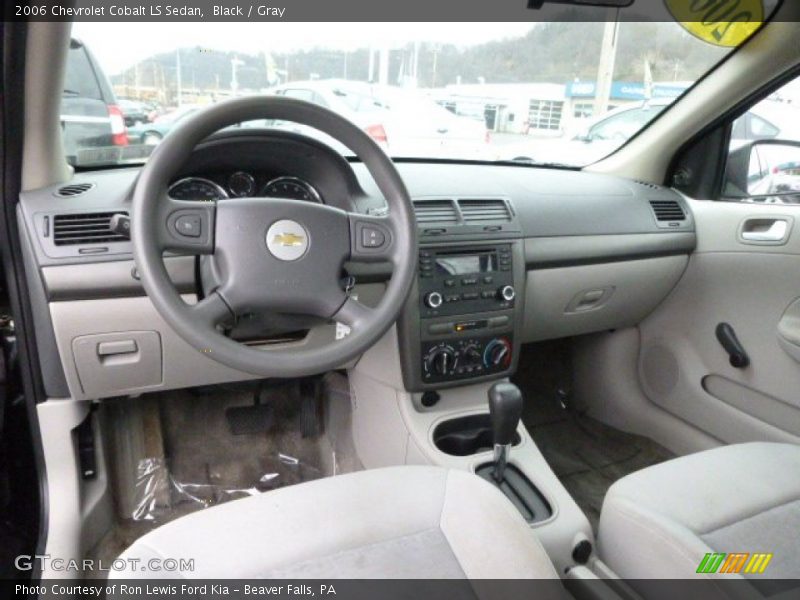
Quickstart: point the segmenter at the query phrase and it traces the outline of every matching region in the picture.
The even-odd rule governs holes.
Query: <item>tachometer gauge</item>
[[[235,197],[243,197],[252,196],[255,190],[255,178],[247,172],[239,171],[231,175],[228,180],[228,188],[231,194]]]
[[[324,203],[320,195],[316,189],[307,182],[297,177],[286,176],[282,176],[268,182],[262,191],[262,196],[284,198],[308,201],[320,203]]]
[[[179,200],[212,201],[228,198],[228,194],[223,187],[208,179],[197,177],[189,177],[180,180],[171,185],[168,191],[169,197]]]

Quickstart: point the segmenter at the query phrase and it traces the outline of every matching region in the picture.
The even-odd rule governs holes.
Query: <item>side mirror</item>
[[[786,203],[800,203],[800,141],[769,139],[739,145],[730,151],[725,177],[725,195],[729,197],[750,198],[762,201],[773,200]]]

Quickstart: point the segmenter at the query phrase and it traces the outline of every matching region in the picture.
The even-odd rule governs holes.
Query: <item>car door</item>
[[[731,154],[718,192],[702,199],[686,199],[694,214],[698,242],[683,278],[662,305],[640,325],[639,378],[644,392],[654,404],[725,443],[761,440],[800,442],[800,210],[796,194],[778,192],[772,181],[777,177],[790,184],[800,183],[795,166],[800,158],[800,147],[764,144],[750,154],[749,142],[744,144],[731,133]],[[800,104],[784,103],[778,112],[791,121],[800,119]],[[777,100],[766,98],[751,109],[759,114]],[[772,124],[783,132],[791,130],[791,122]],[[734,158],[747,151],[746,162],[736,167]],[[767,128],[763,137],[775,140],[772,129]]]

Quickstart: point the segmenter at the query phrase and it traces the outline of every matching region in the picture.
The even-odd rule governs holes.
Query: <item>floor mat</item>
[[[571,379],[570,348],[564,341],[523,346],[519,371],[513,379],[522,390],[525,398],[523,421],[544,456],[559,479],[585,513],[596,533],[603,500],[608,489],[615,481],[628,474],[675,457],[670,451],[646,437],[624,432],[604,424],[569,406],[569,387]]]
[[[87,556],[108,563],[141,536],[161,525],[187,514],[231,500],[270,491],[277,488],[362,469],[352,444],[349,387],[346,377],[330,372],[323,380],[322,409],[324,432],[309,438],[302,435],[302,399],[297,385],[276,386],[261,394],[262,401],[269,403],[272,410],[271,428],[267,431],[235,434],[225,413],[227,408],[252,405],[256,389],[253,384],[235,384],[188,390],[178,390],[151,395],[156,398],[163,446],[163,456],[140,460],[137,466],[135,509],[129,514],[120,515],[116,525]]]

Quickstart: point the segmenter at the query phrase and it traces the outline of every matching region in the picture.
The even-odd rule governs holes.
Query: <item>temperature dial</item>
[[[504,369],[509,367],[511,362],[512,349],[511,344],[506,338],[495,338],[486,345],[483,356],[484,365],[488,368],[502,367]]]

